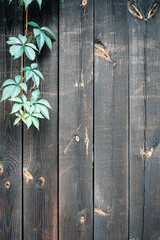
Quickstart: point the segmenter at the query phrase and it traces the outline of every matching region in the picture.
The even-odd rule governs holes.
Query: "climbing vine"
[[[11,114],[14,114],[16,118],[13,125],[19,125],[21,121],[26,125],[28,130],[32,124],[39,130],[39,119],[45,118],[49,119],[49,109],[51,109],[50,103],[46,100],[40,98],[40,94],[39,85],[41,80],[45,80],[42,74],[39,69],[38,62],[36,61],[36,57],[41,51],[44,45],[46,44],[52,53],[52,38],[56,40],[56,38],[52,31],[47,27],[41,27],[36,23],[32,21],[28,21],[28,9],[30,4],[35,1],[38,3],[40,9],[41,9],[42,1],[43,0],[21,0],[25,7],[26,18],[25,29],[25,35],[18,34],[18,37],[10,37],[7,43],[9,46],[9,51],[13,59],[21,58],[21,65],[19,71],[19,75],[15,75],[15,79],[8,79],[2,84],[3,91],[2,95],[1,102],[7,99],[13,103]],[[30,66],[24,66],[24,58],[28,58],[31,62]],[[29,89],[28,84],[29,81],[32,82],[32,86]],[[28,26],[32,27],[32,31],[28,32]],[[12,1],[14,0],[9,0],[9,5]]]

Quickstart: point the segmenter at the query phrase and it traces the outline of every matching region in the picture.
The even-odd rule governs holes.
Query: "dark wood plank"
[[[61,6],[60,11],[60,73],[59,104],[60,108],[59,117],[59,141],[60,139],[59,154],[59,175],[59,240],[84,239],[90,240],[93,239],[93,198],[92,183],[93,179],[92,174],[93,126],[93,42],[93,2],[89,0],[86,9],[79,5],[81,1],[75,0],[65,1],[64,6]]]
[[[128,33],[127,12],[126,1],[122,0],[105,1],[103,0],[95,0],[95,39],[100,40],[102,45],[104,45],[112,60],[112,62],[107,61],[107,59],[103,59],[101,55],[95,56],[95,101],[94,105],[95,115],[95,125],[94,145],[95,153],[95,188],[94,212],[95,216],[94,233],[96,240],[111,239],[128,239]]]
[[[144,226],[144,210],[146,194],[145,195],[146,189],[145,177],[146,175],[146,157],[147,147],[146,143],[147,135],[147,93],[148,89],[147,84],[148,78],[146,70],[146,59],[149,57],[147,53],[147,27],[148,23],[144,21],[150,8],[153,4],[151,0],[144,1],[142,0],[137,0],[136,5],[142,14],[143,20],[140,19],[134,16],[129,13],[129,75],[130,97],[130,238],[141,239],[152,239],[150,238],[143,238]]]
[[[40,130],[38,131],[33,127],[29,130],[24,129],[24,143],[23,147],[24,155],[24,208],[24,240],[57,240],[57,219],[58,221],[57,212],[57,107],[58,77],[58,41],[53,43],[53,50],[52,54],[46,46],[42,51],[42,55],[38,59],[39,63],[39,67],[43,74],[46,82],[42,82],[40,88],[42,94],[41,96],[49,101],[53,108],[53,111],[50,111],[50,122],[46,119],[40,122]],[[58,1],[43,1],[42,6],[42,12],[39,11],[37,3],[33,4],[29,7],[29,21],[35,21],[41,26],[46,26],[50,28],[58,38]],[[32,175],[33,179],[27,179],[25,170],[27,171]]]
[[[129,13],[129,76],[130,98],[130,227],[130,237],[133,237],[137,239],[142,239],[143,233],[143,216],[144,194],[144,162],[145,156],[144,154],[146,145],[145,144],[145,82],[145,78],[144,65],[145,61],[144,50],[144,38],[145,22],[134,16]]]
[[[148,157],[146,161],[145,168],[145,196],[144,219],[144,232],[143,239],[153,239],[155,240],[160,239],[160,163],[159,165],[160,157],[160,100],[159,96],[160,92],[160,86],[159,82],[160,78],[160,30],[159,26],[160,18],[160,12],[159,12],[149,20],[146,24],[146,85],[147,89],[146,112],[146,142]],[[153,2],[149,0],[150,4],[148,7],[147,12],[153,6]]]
[[[20,240],[22,235],[22,209],[21,204],[22,196],[21,198],[22,180],[22,171],[21,167],[22,163],[22,159],[21,148],[22,150],[21,127],[13,127],[14,118],[9,114],[11,111],[11,105],[8,100],[7,101],[0,103],[0,167],[0,239],[7,240]],[[12,61],[11,55],[9,53],[9,47],[6,42],[10,36],[15,36],[22,31],[23,23],[23,15],[22,8],[18,6],[18,3],[14,3],[9,6],[7,1],[0,1],[0,14],[1,18],[0,23],[0,85],[9,78],[14,78],[16,74],[19,74],[20,70],[20,61],[18,60]]]

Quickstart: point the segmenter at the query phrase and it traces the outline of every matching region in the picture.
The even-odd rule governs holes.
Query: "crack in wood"
[[[111,58],[108,51],[105,51],[107,50],[103,47],[105,46],[99,43],[95,43],[94,46],[95,51],[95,55],[100,57],[106,60],[107,61],[112,62]]]
[[[148,13],[148,14],[147,18],[150,19],[156,14],[159,9],[159,4],[157,3],[155,3],[152,7]]]
[[[29,180],[33,180],[33,177],[30,172],[25,169],[23,171],[23,175]]]
[[[152,156],[154,149],[154,147],[151,148],[147,150],[147,153],[144,149],[144,146],[141,150],[140,148],[140,154],[142,158],[142,160],[145,160],[146,157],[146,160],[150,160],[148,159]]]
[[[128,9],[130,13],[134,16],[135,16],[140,19],[141,19],[142,21],[143,17],[141,13],[137,7],[134,0],[128,0]]]
[[[103,211],[103,210],[99,208],[95,208],[94,211],[96,213],[103,216],[110,216],[112,211],[110,208],[106,211]]]

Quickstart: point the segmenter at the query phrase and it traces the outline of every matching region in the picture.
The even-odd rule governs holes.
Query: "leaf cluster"
[[[7,99],[13,103],[12,109],[10,114],[15,114],[16,118],[13,125],[19,125],[22,121],[29,129],[32,124],[39,130],[39,119],[50,119],[49,114],[49,109],[53,109],[50,104],[46,99],[40,99],[40,92],[39,88],[40,84],[40,80],[45,80],[43,75],[39,69],[38,62],[33,62],[28,66],[23,66],[24,55],[31,61],[33,61],[36,59],[36,55],[40,53],[45,43],[49,48],[52,52],[52,40],[56,38],[52,31],[47,27],[41,27],[36,23],[34,21],[26,22],[26,26],[29,26],[33,28],[32,32],[33,32],[35,40],[31,41],[31,39],[28,33],[28,27],[26,28],[27,30],[25,36],[18,34],[18,37],[10,37],[7,43],[9,46],[9,51],[13,59],[13,60],[21,58],[20,74],[15,76],[15,79],[6,79],[2,85],[3,90],[1,100],[1,102]],[[36,1],[41,9],[42,0],[23,0],[26,9],[33,1]],[[30,81],[30,84],[34,85],[29,88],[28,81]],[[10,4],[13,0],[9,0]],[[26,15],[29,12],[26,10]]]

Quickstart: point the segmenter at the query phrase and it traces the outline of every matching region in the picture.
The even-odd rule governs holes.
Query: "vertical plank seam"
[[[128,239],[130,239],[130,74],[129,69],[130,71],[129,62],[129,58],[130,54],[129,47],[130,42],[129,39],[129,18],[128,11],[127,11],[128,27]],[[127,0],[126,3],[127,5]]]
[[[22,147],[21,151],[22,151],[21,155],[22,161],[21,159],[22,163],[21,172],[21,177],[22,181],[21,179],[22,183],[21,181],[22,187],[22,197],[21,195],[22,199],[22,214],[21,212],[22,216],[22,231],[21,229],[22,233],[22,237],[21,235],[22,240],[24,239],[24,192],[23,177],[23,172],[24,156],[24,125],[22,121],[22,125],[21,129],[22,133],[21,136],[22,140],[21,149]],[[24,28],[25,16],[25,12],[23,7],[22,14],[22,26],[23,36],[24,34]],[[23,59],[23,66],[24,64],[24,57]]]
[[[60,4],[61,4],[59,0],[58,2],[58,15],[57,13],[58,17],[58,70],[57,75],[58,73],[57,80],[57,240],[59,240],[59,97],[60,99],[59,95],[59,91],[60,87],[59,89],[60,72]]]
[[[93,38],[93,137],[91,138],[93,138],[92,142],[93,140],[92,149],[93,158],[92,167],[92,180],[93,184],[92,188],[93,200],[93,230],[92,229],[93,240],[94,240],[94,207],[95,191],[95,178],[94,180],[95,174],[95,150],[94,152],[95,148],[94,147],[95,141],[94,136],[95,138],[95,120],[94,122],[95,118],[95,103],[94,105],[95,101],[95,51],[94,47],[95,35],[95,0],[93,2],[92,10],[93,11],[92,15],[93,13],[93,32],[92,30]]]
[[[144,149],[145,153],[147,152],[147,145],[146,141],[147,131],[147,88],[146,71],[146,54],[147,38],[147,22],[145,22],[144,39],[144,110],[145,114],[144,125]],[[145,179],[146,171],[146,153],[145,155],[144,160],[144,165],[143,182],[144,180],[143,185],[144,185],[143,188],[143,221],[142,236],[142,240],[144,240],[144,224],[145,218],[144,220],[145,210],[145,192],[146,184]]]

